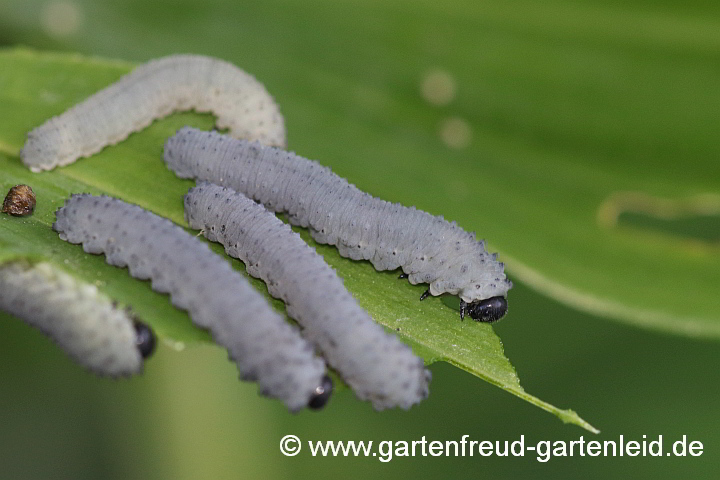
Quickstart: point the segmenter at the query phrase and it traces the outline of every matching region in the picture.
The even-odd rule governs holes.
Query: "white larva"
[[[87,157],[126,138],[131,133],[147,127],[152,121],[166,116],[175,111],[194,110],[200,112],[211,112],[216,115],[218,128],[229,129],[231,135],[281,147],[286,146],[284,120],[276,103],[261,83],[239,68],[223,60],[197,55],[172,55],[142,64],[118,81],[29,132],[27,140],[20,154],[25,165],[35,172],[46,170],[69,164],[81,157]]]
[[[152,353],[155,341],[149,328],[131,317],[127,311],[116,306],[93,285],[83,283],[46,263],[30,264],[26,262],[14,261],[0,266],[0,309],[16,316],[47,335],[74,360],[94,373],[102,376],[121,377],[142,373],[143,359]]]
[[[285,151],[251,142],[233,139],[227,136],[186,127],[166,141],[164,156],[166,163],[178,176],[206,181],[229,187],[261,203],[273,211],[286,212],[292,224],[308,227],[314,239],[320,243],[336,245],[341,255],[354,259],[370,260],[377,270],[391,270],[401,267],[411,283],[429,283],[429,290],[420,298],[447,293],[461,296],[461,318],[467,313],[476,320],[491,322],[501,318],[507,310],[506,292],[513,285],[506,277],[503,263],[496,262],[496,254],[489,254],[484,247],[484,241],[477,241],[474,233],[469,233],[451,222],[419,210],[381,200],[361,191],[318,163]]]
[[[191,228],[200,229],[208,239],[223,244],[228,255],[240,259],[246,264],[248,273],[265,281],[270,294],[286,302],[288,314],[303,327],[303,335],[317,346],[327,361],[353,390],[360,399],[369,400],[377,410],[395,407],[407,409],[427,397],[430,372],[425,369],[422,359],[414,355],[409,347],[378,325],[357,303],[330,266],[289,227],[262,206],[235,191],[212,184],[204,184],[190,190],[185,199],[185,216]]]
[[[210,331],[215,341],[228,349],[230,358],[236,361],[242,379],[258,382],[261,393],[282,400],[290,410],[296,411],[306,406],[321,407],[329,395],[325,377],[325,363],[314,355],[313,347],[300,336],[298,330],[272,309],[264,297],[250,286],[246,278],[232,268],[226,260],[212,252],[207,245],[172,222],[139,207],[111,197],[85,195],[72,195],[57,212],[53,228],[60,234],[60,238],[71,243],[82,243],[86,253],[104,253],[109,264],[128,268],[133,278],[150,279],[154,290],[170,294],[173,305],[188,311],[194,323]]]

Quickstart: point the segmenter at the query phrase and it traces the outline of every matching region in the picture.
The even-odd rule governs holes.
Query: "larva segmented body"
[[[131,317],[127,310],[118,308],[93,285],[83,283],[46,263],[31,264],[24,262],[11,262],[0,266],[0,309],[16,316],[46,334],[74,360],[94,373],[102,376],[121,377],[142,373],[143,359],[153,353],[154,337],[148,327]]]
[[[425,369],[422,359],[413,355],[411,349],[381,327],[359,306],[330,266],[287,225],[262,206],[232,190],[211,184],[203,184],[190,190],[185,199],[185,216],[192,228],[201,229],[208,239],[223,244],[228,255],[240,259],[246,264],[248,273],[265,281],[271,295],[286,302],[288,315],[297,320],[303,328],[303,335],[317,346],[329,363],[361,399],[371,401],[376,410],[397,407],[406,409],[427,397],[430,372]]]
[[[83,194],[71,196],[56,214],[57,220],[53,226],[63,240],[73,243],[82,243],[86,253],[104,253],[109,264],[128,268],[133,278],[150,279],[154,290],[170,294],[173,305],[188,311],[194,323],[210,331],[215,341],[228,349],[230,358],[236,361],[242,379],[258,382],[261,393],[282,400],[290,410],[295,411],[308,405],[320,407],[317,401],[318,394],[323,392],[325,365],[314,353],[312,346],[299,335],[298,331],[273,310],[262,295],[253,289],[242,275],[234,270],[227,261],[212,252],[207,245],[168,220],[143,209],[116,199]]]
[[[320,243],[335,245],[343,256],[358,260],[369,260],[377,270],[391,270],[401,267],[412,284],[429,283],[428,294],[437,295],[444,293],[459,295],[461,300],[461,316],[468,314],[478,321],[494,321],[503,316],[507,310],[506,295],[512,284],[506,277],[503,264],[485,250],[483,241],[477,241],[475,235],[440,217],[433,216],[423,211],[378,199],[360,190],[318,163],[279,149],[187,127],[179,131],[165,143],[164,158],[169,168],[182,178],[193,178],[229,187],[246,195],[274,211],[287,213],[291,223],[309,228],[314,239]]]
[[[223,60],[197,55],[171,55],[142,64],[116,82],[31,131],[20,155],[25,165],[35,172],[46,170],[69,164],[81,157],[88,157],[105,147],[122,141],[131,133],[147,127],[151,122],[175,111],[194,110],[200,112],[211,112],[216,115],[218,128],[227,128],[233,136],[261,141],[265,144],[285,147],[284,120],[276,103],[261,83],[239,68]]]

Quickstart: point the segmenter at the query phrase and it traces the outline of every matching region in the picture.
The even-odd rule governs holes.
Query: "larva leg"
[[[421,295],[420,300],[421,301],[425,300],[429,295],[430,297],[430,290],[428,289]]]
[[[409,274],[403,273],[398,276],[398,279],[406,279],[410,276],[408,275]]]

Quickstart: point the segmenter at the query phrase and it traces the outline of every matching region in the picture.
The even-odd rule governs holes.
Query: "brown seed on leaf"
[[[16,185],[10,189],[3,203],[2,212],[17,216],[24,216],[32,213],[36,204],[36,197],[31,188],[27,185]]]

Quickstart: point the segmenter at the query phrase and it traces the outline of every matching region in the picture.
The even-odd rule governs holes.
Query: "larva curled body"
[[[507,309],[506,294],[513,284],[506,277],[503,264],[485,250],[483,241],[477,241],[474,234],[466,232],[456,224],[414,208],[388,202],[371,196],[319,164],[283,150],[186,127],[179,131],[166,142],[164,156],[167,165],[180,177],[207,181],[232,188],[261,203],[273,211],[286,212],[292,224],[308,227],[314,239],[320,243],[335,245],[343,256],[358,260],[369,260],[377,270],[391,270],[401,267],[412,284],[428,283],[431,295],[446,293],[457,295],[461,298],[461,315],[468,314],[478,321],[493,321],[503,316]]]
[[[154,338],[148,328],[131,317],[128,311],[117,307],[106,297],[98,292],[95,286],[83,283],[47,263],[30,264],[25,262],[11,262],[0,266],[0,309],[16,316],[46,334],[75,361],[97,375],[113,377],[123,377],[141,373],[143,368],[143,359],[152,353]]]
[[[130,133],[141,130],[154,121],[175,111],[194,110],[200,112],[211,112],[216,115],[218,128],[228,128],[232,136],[260,141],[265,144],[284,147],[286,142],[284,120],[277,105],[262,84],[253,77],[230,63],[218,59],[197,55],[171,55],[142,64],[116,82],[31,131],[20,155],[25,165],[37,172],[69,164],[82,157],[87,157],[126,138]]]
[[[210,331],[215,341],[228,349],[230,358],[237,363],[242,379],[258,382],[262,394],[282,400],[290,410],[295,411],[308,405],[315,397],[324,380],[325,363],[314,355],[313,347],[299,335],[298,331],[273,310],[262,295],[253,289],[242,275],[234,270],[227,261],[212,252],[207,245],[168,220],[136,206],[108,197],[97,197],[85,194],[72,196],[56,214],[57,219],[53,227],[64,241],[82,244],[86,253],[104,253],[109,264],[128,268],[133,278],[150,279],[154,290],[170,294],[173,305],[188,311],[194,323]]]
[[[424,367],[423,361],[412,353],[411,349],[381,327],[359,306],[330,266],[287,225],[262,206],[235,191],[212,184],[204,184],[190,190],[185,199],[185,216],[191,228],[200,229],[208,239],[221,243],[230,256],[241,259],[247,266],[248,273],[265,281],[271,294],[287,303],[287,313],[303,327],[303,335],[316,345],[328,362],[361,399],[371,401],[376,410],[397,407],[407,409],[427,397],[430,374]]]

